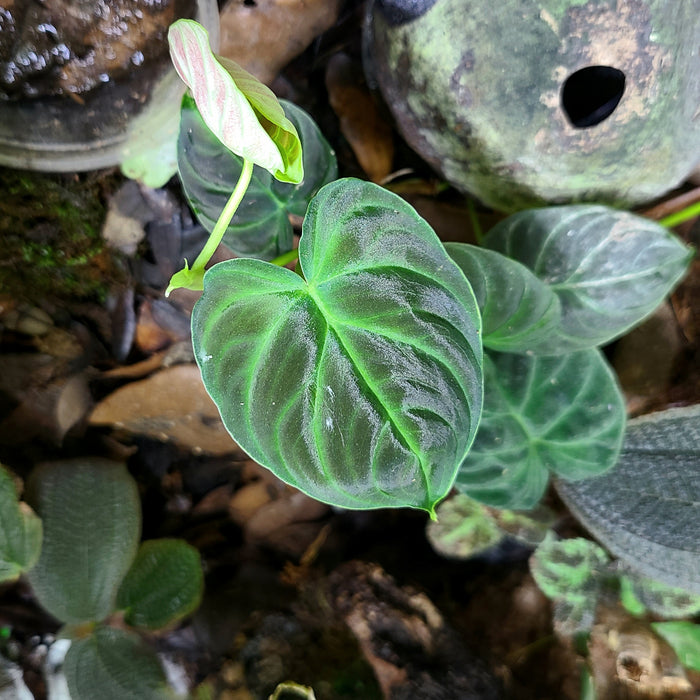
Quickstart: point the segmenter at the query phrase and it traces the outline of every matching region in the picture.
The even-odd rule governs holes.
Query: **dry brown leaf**
[[[221,12],[220,47],[219,54],[235,61],[266,84],[271,83],[283,67],[304,51],[314,38],[332,26],[337,19],[342,0],[231,0]]]
[[[204,388],[198,368],[193,364],[170,367],[159,372],[146,379],[128,384],[109,395],[96,407],[90,418],[91,424],[112,426],[134,434],[145,435],[164,441],[170,440],[181,446],[194,452],[215,455],[231,454],[239,449],[221,423],[218,410]]]
[[[326,85],[331,106],[339,119],[341,130],[351,147],[360,165],[369,178],[375,182],[381,182],[391,173],[394,153],[393,135],[391,127],[381,116],[374,101],[365,84],[360,67],[355,65],[348,55],[340,53],[333,56],[328,64],[326,74]]]

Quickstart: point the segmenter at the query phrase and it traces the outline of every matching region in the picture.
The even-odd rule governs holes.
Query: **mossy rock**
[[[500,210],[509,211],[550,203],[592,201],[631,206],[656,198],[683,181],[700,161],[700,57],[698,33],[699,0],[375,0],[366,36],[371,69],[408,143],[453,185]]]

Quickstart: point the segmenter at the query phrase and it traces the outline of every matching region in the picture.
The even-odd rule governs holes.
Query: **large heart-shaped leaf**
[[[484,347],[503,352],[536,352],[541,348],[548,354],[552,337],[561,318],[561,307],[557,295],[525,266],[495,251],[462,243],[447,243],[445,247],[448,253],[464,272],[472,287],[482,316]]]
[[[25,505],[18,502],[17,493],[11,475],[0,465],[0,582],[15,580],[23,572],[34,566],[39,557],[41,547],[42,529],[41,520]]]
[[[140,535],[141,511],[136,484],[123,464],[96,458],[89,458],[42,464],[33,471],[27,485],[27,500],[42,519],[44,535],[40,559],[28,575],[34,592],[42,606],[62,622],[75,623],[103,619],[112,612],[118,588],[136,553]]]
[[[64,671],[70,695],[73,700],[174,700],[175,694],[168,688],[166,677],[155,653],[138,637],[132,633],[110,627],[98,627],[93,634],[73,642],[66,655],[64,663]]]
[[[482,398],[480,319],[471,288],[428,224],[401,198],[371,183],[348,179],[326,185],[309,206],[299,247],[300,267],[307,280],[286,269],[256,260],[236,259],[215,265],[205,276],[204,293],[192,315],[194,352],[206,386],[234,439],[257,461],[271,469],[277,476],[319,500],[350,508],[368,508],[410,506],[431,511],[447,493],[477,429]]]
[[[624,401],[613,374],[599,350],[591,349],[565,355],[551,357],[490,353],[485,358],[485,394],[482,420],[472,449],[459,470],[456,485],[459,490],[484,503],[497,507],[516,509],[531,509],[544,494],[550,471],[566,479],[581,479],[601,473],[614,465],[619,455],[625,423]]]
[[[124,619],[129,625],[153,629],[159,629],[193,612],[200,603],[203,585],[203,574],[198,550],[183,541],[175,539],[160,539],[142,542],[135,559],[124,579],[118,593],[116,607],[125,611]]]
[[[189,87],[205,122],[223,145],[240,156],[264,168],[282,181],[297,183],[303,179],[301,144],[294,126],[287,118],[274,93],[254,77],[232,61],[214,55],[211,50],[207,31],[194,20],[180,19],[170,26],[168,36],[173,65],[185,84]]]
[[[576,483],[558,482],[557,489],[573,513],[597,539],[631,568],[653,579],[700,594],[700,432],[700,405],[691,407],[670,409],[630,421],[620,459],[615,469],[604,475]]]
[[[296,185],[279,181],[263,168],[255,167],[246,195],[228,227],[223,241],[236,255],[272,259],[292,248],[292,227],[288,215],[304,216],[310,200],[323,185],[337,178],[337,165],[334,153],[315,123],[305,111],[284,100],[282,104],[290,121],[297,129],[303,148],[304,180]],[[178,168],[185,194],[198,219],[207,230],[211,232],[242,173],[243,159],[224,148],[205,123],[192,98],[186,95],[182,103],[180,130],[178,144]]]
[[[514,214],[495,226],[484,239],[485,246],[518,260],[531,270],[557,294],[561,303],[562,317],[557,333],[551,336],[549,354],[557,354],[604,344],[619,336],[651,314],[685,273],[693,253],[676,237],[660,225],[629,213],[595,205],[573,205],[529,210]]]

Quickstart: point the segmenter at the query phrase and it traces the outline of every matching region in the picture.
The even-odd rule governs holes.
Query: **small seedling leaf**
[[[687,668],[700,672],[700,625],[685,621],[664,622],[652,623],[652,629],[669,643],[676,653],[681,664]]]
[[[482,395],[480,319],[471,288],[428,224],[400,197],[370,183],[345,178],[325,186],[309,206],[299,247],[301,276],[265,262],[239,258],[218,264],[205,274],[204,293],[193,312],[193,344],[205,386],[219,408],[225,426],[243,449],[282,479],[319,500],[348,508],[413,507],[432,510],[451,488],[457,468],[471,445],[480,414]]]
[[[292,682],[286,682],[278,685],[272,695],[269,696],[269,700],[316,700],[315,693],[311,687],[305,686]]]
[[[291,103],[282,101],[283,108],[290,121],[297,129],[303,148],[304,180],[297,185],[279,181],[263,168],[255,167],[246,195],[228,227],[222,242],[237,255],[270,260],[291,249],[293,242],[293,230],[288,215],[304,216],[310,200],[323,185],[337,179],[337,165],[334,153],[309,115]],[[178,142],[178,163],[180,178],[188,200],[200,223],[211,233],[242,172],[244,160],[224,147],[205,123],[192,98],[186,95],[182,103],[181,124]]]
[[[176,70],[191,92],[205,123],[216,136],[229,150],[267,170],[278,179],[287,182],[298,183],[303,180],[303,168],[301,146],[295,127],[287,118],[279,102],[272,91],[232,61],[214,55],[211,50],[207,31],[195,21],[182,19],[171,25],[168,34],[171,57]]]
[[[534,356],[488,352],[485,358],[485,394],[482,420],[472,449],[459,470],[456,485],[459,490],[484,503],[498,508],[527,509],[534,507],[543,495],[551,472],[566,479],[584,479],[610,469],[617,460],[622,442],[625,420],[624,402],[613,374],[599,350],[592,349],[560,356]]]
[[[628,581],[636,599],[648,610],[660,617],[670,619],[690,617],[700,613],[700,596],[694,594],[681,588],[673,587],[629,571],[630,573],[622,578]]]
[[[621,335],[651,314],[686,272],[693,254],[679,239],[659,224],[626,212],[595,205],[574,205],[527,210],[513,215],[497,225],[487,234],[484,244],[524,264],[556,293],[561,303],[562,318],[557,333],[551,336],[549,354],[557,354],[602,345]]]
[[[558,540],[550,534],[538,547],[530,559],[530,570],[538,586],[546,596],[554,601],[554,617],[555,627],[559,633],[569,635],[588,630],[593,623],[600,585],[607,572],[609,558],[603,549],[589,540],[578,538]]]
[[[497,545],[504,537],[485,506],[462,494],[456,494],[439,505],[436,511],[438,520],[428,522],[426,532],[428,539],[435,551],[444,556],[459,559],[466,559],[477,555]]]
[[[560,302],[556,294],[525,266],[495,251],[461,243],[447,243],[445,247],[448,253],[464,272],[472,287],[482,316],[484,347],[503,352],[536,353],[542,348],[548,355],[552,337],[561,318]]]
[[[124,618],[129,625],[151,629],[159,629],[188,615],[196,609],[201,599],[203,584],[203,576],[199,552],[182,540],[170,539],[160,539],[142,542],[135,559],[124,579],[117,595],[117,608],[125,611]]]
[[[13,479],[4,467],[0,466],[0,582],[11,581],[17,578],[36,564],[41,550],[42,528],[41,521],[27,505],[19,503]]]
[[[165,675],[156,655],[139,637],[132,633],[110,627],[98,627],[93,634],[72,643],[65,657],[64,670],[68,687],[72,700],[126,700],[174,700],[174,693],[168,688]]]
[[[42,519],[44,534],[41,554],[37,564],[29,573],[29,579],[35,594],[42,606],[60,621],[74,623],[103,619],[112,612],[118,588],[136,553],[140,534],[141,512],[136,484],[123,464],[95,457],[42,464],[33,471],[27,483],[27,499]]]
[[[631,569],[645,576],[700,595],[700,474],[700,406],[675,408],[635,419],[629,422],[620,459],[616,467],[607,474],[575,483],[557,482],[557,489],[572,512],[594,536]]]

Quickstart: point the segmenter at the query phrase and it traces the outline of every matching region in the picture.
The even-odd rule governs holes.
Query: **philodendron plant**
[[[174,276],[170,286],[204,290],[192,314],[193,345],[204,383],[234,440],[258,462],[314,498],[345,508],[414,507],[431,513],[454,486],[480,502],[497,508],[528,509],[539,503],[551,474],[565,481],[586,479],[612,469],[620,455],[625,423],[624,403],[615,377],[599,348],[646,318],[684,275],[693,253],[664,227],[629,213],[591,204],[524,211],[505,220],[486,235],[482,246],[441,242],[423,219],[401,198],[374,184],[350,178],[337,180],[334,155],[307,114],[276,97],[230,61],[212,55],[204,29],[187,19],[171,26],[169,38],[174,64],[190,90],[183,102],[178,159],[185,194],[212,238],[194,264]],[[240,257],[203,269],[221,241]],[[293,250],[288,214],[304,215],[298,250]],[[295,272],[283,266],[298,259]]]
[[[0,511],[3,519],[0,567],[6,581],[25,572],[40,605],[64,625],[59,635],[72,641],[62,667],[72,700],[142,698],[146,700],[175,699],[156,654],[134,630],[159,630],[190,614],[199,604],[204,580],[198,551],[180,539],[162,539],[139,542],[141,531],[141,505],[135,482],[122,463],[96,458],[42,464],[33,471],[27,483],[26,499],[33,509],[19,503],[9,474],[0,466]]]

